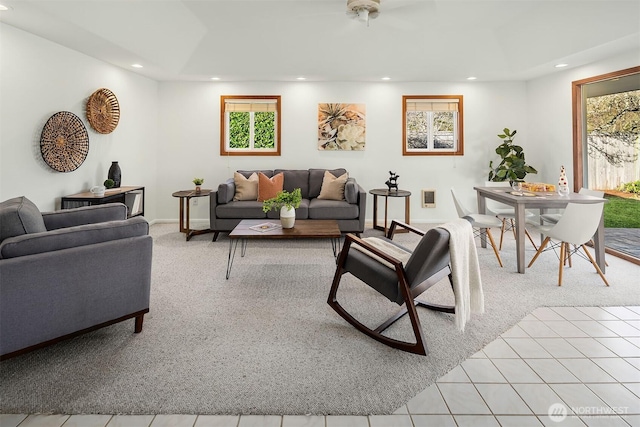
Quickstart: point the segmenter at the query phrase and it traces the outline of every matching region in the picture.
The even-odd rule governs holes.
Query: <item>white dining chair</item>
[[[534,224],[530,226],[546,236],[528,266],[530,268],[551,241],[552,249],[559,248],[559,262],[558,285],[562,286],[563,269],[566,262],[572,254],[579,254],[579,248],[582,248],[588,259],[607,286],[610,286],[601,270],[584,244],[589,242],[598,228],[603,212],[604,201],[595,203],[569,203],[556,224],[552,225],[538,225]],[[574,246],[573,250],[570,245]]]
[[[546,213],[540,215],[540,219],[547,223],[553,224],[557,223],[562,215],[561,211],[560,213]],[[579,194],[581,194],[600,198],[604,198],[604,191],[595,190],[591,190],[583,187],[579,190]]]
[[[499,247],[500,251],[502,248],[503,240],[505,231],[512,230],[515,238],[515,209],[512,207],[496,201],[490,200],[486,200],[486,208],[489,213],[495,215],[501,222],[501,231]],[[507,181],[495,182],[497,181],[485,181],[485,186],[490,187],[510,187],[510,183]],[[529,233],[525,227],[525,234],[535,249],[537,250],[537,246]],[[525,219],[535,217],[531,212],[525,211]]]
[[[458,199],[453,188],[451,188],[451,192],[458,216],[461,218],[465,218],[471,221],[471,224],[474,229],[474,237],[478,237],[481,230],[485,230],[497,259],[500,267],[503,267],[502,261],[497,247],[489,228],[497,227],[501,227],[502,223],[496,216],[481,214],[477,213],[473,213],[466,208]]]

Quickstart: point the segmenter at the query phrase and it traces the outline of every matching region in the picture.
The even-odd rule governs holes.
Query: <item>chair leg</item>
[[[609,286],[609,284],[601,270],[591,255],[588,251],[584,244],[582,245],[581,245],[584,251],[592,264],[595,268],[597,272],[600,276],[606,285],[607,286]]]
[[[525,227],[525,233],[535,250],[539,249],[537,247],[537,246],[533,240],[529,232],[528,232]]]
[[[502,221],[501,232],[499,247],[499,251],[500,250],[502,249],[503,241],[504,234],[506,225],[506,218],[504,218],[500,221]]]
[[[488,227],[486,230],[486,233],[489,239],[495,254],[499,263],[500,267],[503,267],[503,265],[497,248],[495,242],[489,229]]]
[[[558,282],[558,286],[562,286],[562,279],[564,266],[565,252],[565,243],[561,241],[560,248],[559,271]]]
[[[538,249],[536,253],[528,265],[527,268],[530,268],[538,257],[542,252],[548,243],[549,243],[550,239],[549,236],[548,238],[547,236]]]
[[[568,261],[569,267],[572,268],[572,260],[571,256],[572,252],[571,252],[569,243],[565,243],[565,251],[566,257]]]

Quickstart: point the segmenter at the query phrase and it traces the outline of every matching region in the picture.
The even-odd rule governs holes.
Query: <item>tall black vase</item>
[[[109,169],[108,174],[108,178],[113,180],[115,184],[114,183],[114,188],[119,188],[121,184],[121,170],[117,161],[113,161],[112,164]]]

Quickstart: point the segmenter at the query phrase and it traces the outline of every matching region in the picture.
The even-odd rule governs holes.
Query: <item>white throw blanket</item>
[[[467,220],[460,218],[439,226],[450,233],[449,245],[455,302],[455,322],[458,329],[464,332],[466,322],[470,319],[472,313],[484,313],[484,299],[477,253],[471,225]]]

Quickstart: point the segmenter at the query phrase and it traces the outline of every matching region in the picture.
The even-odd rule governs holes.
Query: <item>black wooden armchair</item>
[[[394,220],[386,237],[362,239],[352,234],[347,234],[337,263],[337,267],[327,303],[342,317],[360,331],[383,344],[408,352],[424,355],[428,352],[417,311],[417,306],[448,313],[455,313],[454,307],[430,304],[415,299],[447,275],[453,287],[450,264],[449,249],[449,232],[442,228],[433,228],[426,233],[407,224]],[[341,278],[346,273],[350,273],[392,301],[402,306],[397,313],[374,329],[367,327],[345,310],[338,302],[336,298]],[[408,312],[416,342],[414,343],[397,340],[381,334]],[[393,242],[393,238],[398,226],[423,236],[415,249],[411,251]]]

